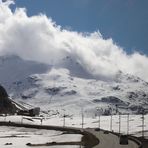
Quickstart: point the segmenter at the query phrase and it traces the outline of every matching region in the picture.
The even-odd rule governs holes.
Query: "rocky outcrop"
[[[3,89],[5,88],[0,85],[0,114],[14,114],[15,113],[17,109],[15,105],[13,104],[9,98],[7,93],[5,89]]]

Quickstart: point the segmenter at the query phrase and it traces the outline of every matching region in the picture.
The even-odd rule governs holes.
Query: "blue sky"
[[[99,30],[105,39],[110,37],[119,45],[123,47],[126,51],[130,53],[137,49],[141,53],[148,54],[148,15],[148,0],[16,0],[16,5],[19,7],[26,7],[28,15],[35,15],[39,13],[45,13],[49,17],[50,17],[59,25],[63,27],[71,28],[73,30],[83,32],[91,32]]]
[[[72,57],[75,62],[79,62],[82,67],[89,73],[95,76],[103,77],[111,79],[115,76],[118,71],[120,71],[138,76],[145,80],[148,80],[148,53],[147,49],[148,45],[147,41],[148,35],[148,29],[147,31],[148,22],[147,18],[148,14],[147,6],[148,0],[79,0],[16,0],[15,5],[11,5],[11,10],[9,6],[13,2],[9,0],[4,3],[0,2],[0,22],[1,26],[0,33],[0,55],[16,55],[26,60],[30,60],[48,64],[58,63],[61,64],[60,60],[68,56]],[[27,8],[27,16],[25,10],[21,7]],[[41,13],[46,14],[48,17],[44,15],[37,15]],[[137,49],[140,52],[132,52]],[[91,32],[88,34],[82,33],[84,32]],[[16,6],[21,9],[15,9]],[[100,32],[104,37],[100,36]],[[57,25],[52,22],[55,21]],[[28,17],[33,16],[35,17]]]

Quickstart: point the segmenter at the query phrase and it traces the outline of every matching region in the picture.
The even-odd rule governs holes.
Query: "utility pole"
[[[116,103],[115,107],[116,105],[116,115],[118,112],[118,105]]]
[[[65,118],[66,116],[64,112],[63,119],[63,127],[65,127]]]
[[[110,123],[110,131],[112,131],[112,116],[111,114]]]
[[[127,115],[127,136],[129,133],[129,112]]]
[[[82,128],[83,130],[84,120],[84,115],[83,108],[81,108],[82,120]]]
[[[101,123],[100,118],[100,114],[98,106],[96,109],[99,120],[98,118],[98,126],[100,130]]]
[[[42,126],[43,119],[42,117],[41,120],[41,124]]]
[[[144,109],[142,112],[142,118],[141,116],[142,120],[142,136],[144,139]]]
[[[63,127],[65,127],[65,120],[66,116],[65,113],[65,109],[61,109],[63,110]]]
[[[100,118],[101,120],[100,115],[99,113],[99,115],[99,128],[100,130],[101,123]]]
[[[121,114],[119,112],[119,135],[121,132]]]

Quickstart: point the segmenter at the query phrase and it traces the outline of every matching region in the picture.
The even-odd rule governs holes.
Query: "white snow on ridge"
[[[59,111],[63,109],[67,110],[69,115],[77,114],[79,117],[79,111],[80,113],[82,106],[86,112],[88,116],[94,116],[96,113],[96,108],[99,108],[99,113],[102,114],[111,114],[109,113],[116,114],[116,105],[118,105],[119,112],[125,113],[129,112],[134,113],[140,112],[141,108],[148,108],[148,83],[135,76],[127,74],[123,74],[122,72],[118,72],[114,80],[110,81],[104,81],[90,76],[81,69],[81,66],[69,57],[67,57],[61,61],[61,65],[55,65],[52,68],[50,65],[46,65],[29,61],[25,61],[15,56],[9,56],[7,57],[0,57],[0,65],[1,63],[0,72],[0,82],[6,89],[12,98],[16,100],[38,106],[45,110],[51,111],[52,110]],[[127,112],[127,108],[129,109]]]
[[[23,80],[24,82],[26,78],[30,75],[37,73],[43,73],[50,69],[51,66],[49,65],[39,63],[31,61],[26,61],[22,59],[21,59],[17,56],[0,56],[0,82],[7,90],[11,92],[11,88],[13,91],[12,84],[14,88],[14,86],[18,86],[19,89],[19,84],[20,86]],[[27,83],[23,84],[22,85],[27,88]]]
[[[59,109],[64,108],[70,112],[75,114],[75,111],[80,111],[81,107],[85,108],[86,111],[89,111],[90,114],[94,114],[94,110],[98,107],[100,108],[100,112],[104,113],[105,110],[115,113],[116,105],[117,103],[120,112],[126,112],[127,108],[129,108],[129,112],[133,112],[136,110],[138,113],[138,108],[142,106],[147,108],[148,103],[148,87],[147,83],[141,80],[134,79],[134,80],[130,79],[129,81],[126,79],[120,79],[120,82],[116,81],[109,82],[105,82],[100,80],[92,79],[85,79],[77,77],[72,77],[67,69],[51,69],[48,73],[40,74],[34,74],[35,82],[35,87],[28,89],[21,94],[26,97],[23,101],[40,106],[47,110],[54,109]],[[23,96],[19,96],[20,99]]]

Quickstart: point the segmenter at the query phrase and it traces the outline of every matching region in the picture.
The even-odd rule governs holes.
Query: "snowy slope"
[[[122,112],[131,112],[136,113],[140,112],[142,108],[148,108],[148,83],[135,76],[118,72],[116,76],[113,80],[107,81],[96,78],[83,69],[81,63],[75,60],[70,57],[66,57],[60,61],[62,62],[54,66],[42,64],[30,61],[25,61],[15,56],[11,57],[0,57],[0,81],[2,85],[6,88],[11,96],[15,99],[20,100],[33,105],[38,106],[45,110],[55,110],[59,111],[66,110],[67,114],[73,115],[74,114],[79,114],[83,106],[83,108],[87,115],[91,116],[99,113],[102,114],[110,114],[111,112],[115,114],[117,111]],[[118,110],[116,110],[116,105],[118,106]]]
[[[15,89],[19,89],[19,85],[23,82],[25,81],[27,83],[22,84],[26,88],[30,87],[30,83],[29,85],[26,81],[27,77],[30,75],[38,73],[38,74],[43,73],[44,73],[48,70],[49,70],[51,66],[50,65],[46,65],[44,64],[38,63],[31,61],[26,61],[21,59],[17,56],[2,56],[4,57],[0,57],[0,83],[7,89],[9,93],[12,92],[15,87],[18,87]]]

